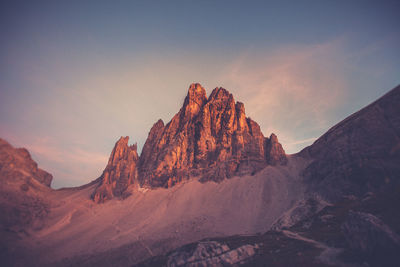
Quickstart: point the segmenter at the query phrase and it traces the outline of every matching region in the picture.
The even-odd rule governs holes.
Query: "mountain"
[[[400,260],[398,253],[400,249],[400,216],[398,212],[400,199],[400,85],[376,101],[337,124],[310,146],[293,156],[308,159],[309,164],[301,171],[302,182],[306,187],[303,197],[287,211],[272,225],[271,230],[259,235],[253,235],[210,238],[189,244],[143,262],[138,266],[165,265],[171,266],[196,265],[217,265],[222,266],[240,263],[245,266],[387,266],[399,266]]]
[[[128,147],[128,138],[122,138],[117,142],[102,176],[100,184],[93,194],[94,202],[102,202],[115,196],[122,196],[130,194],[128,189],[129,185],[135,184],[143,187],[152,188],[163,187],[168,188],[196,176],[202,182],[211,181],[220,182],[225,179],[237,175],[241,176],[258,172],[267,165],[286,164],[287,160],[284,151],[275,134],[271,134],[270,138],[265,138],[260,129],[259,125],[245,115],[244,103],[235,102],[233,95],[223,88],[215,88],[207,99],[205,90],[198,82],[190,85],[188,92],[181,109],[166,126],[161,119],[154,124],[150,131],[139,159],[135,147]]]
[[[312,163],[305,169],[305,176],[310,187],[310,191],[316,191],[330,201],[336,201],[345,195],[353,195],[359,198],[368,192],[377,192],[384,191],[398,184],[400,171],[400,98],[399,87],[397,87],[370,105],[350,116],[332,128],[315,142],[312,146],[307,147],[300,152],[300,156],[313,159]]]
[[[2,162],[0,172],[0,205],[2,209],[0,254],[1,262],[8,266],[201,266],[257,265],[286,266],[398,266],[400,246],[400,216],[398,212],[400,201],[400,85],[375,102],[337,124],[310,146],[293,155],[285,154],[275,135],[265,138],[256,123],[245,116],[244,108],[226,89],[216,88],[207,99],[204,89],[198,84],[192,84],[181,109],[166,126],[161,120],[152,127],[140,157],[136,145],[128,146],[128,137],[122,137],[116,144],[105,169],[99,178],[84,186],[54,190],[43,184],[44,173],[24,166],[33,166],[30,157],[20,161],[21,166],[16,169],[12,163],[23,158],[9,145],[0,148]],[[28,216],[22,214],[26,210],[32,210]],[[27,201],[11,203],[22,198]]]
[[[37,167],[37,163],[33,161],[28,151],[23,148],[14,148],[9,143],[0,138],[0,232],[1,236],[0,245],[0,256],[1,262],[6,263],[8,257],[14,258],[19,257],[21,249],[15,246],[16,242],[22,237],[26,236],[26,229],[40,229],[44,224],[44,220],[50,211],[50,204],[47,200],[46,195],[53,191],[50,187],[52,179],[52,175]]]
[[[47,192],[51,191],[50,186],[52,179],[52,175],[37,167],[37,163],[33,161],[28,151],[23,148],[16,149],[4,140],[0,138],[0,213],[3,214],[0,218],[0,224],[2,227],[11,228],[17,231],[29,225],[37,223],[36,218],[44,216],[48,211],[45,202],[41,196]],[[4,216],[6,213],[9,216]]]
[[[128,187],[136,182],[138,177],[137,170],[138,158],[137,147],[136,145],[128,146],[129,137],[121,137],[117,142],[112,152],[107,165],[103,173],[99,179],[100,181],[98,186],[92,196],[93,200],[98,203],[103,202],[108,199],[112,199],[114,196],[125,197],[129,195],[127,191]]]

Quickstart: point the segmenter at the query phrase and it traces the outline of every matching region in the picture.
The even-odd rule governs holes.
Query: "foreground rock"
[[[253,256],[258,246],[249,244],[241,246],[235,249],[230,249],[228,245],[219,243],[215,241],[210,241],[206,242],[200,242],[194,247],[196,248],[186,251],[181,249],[170,254],[168,258],[167,265],[171,267],[186,266],[230,266],[236,264],[243,263],[249,258]]]
[[[368,213],[350,211],[348,215],[347,220],[343,223],[341,228],[351,248],[365,253],[373,253],[378,250],[392,250],[400,248],[400,236],[396,234],[393,230],[380,219],[373,215]]]

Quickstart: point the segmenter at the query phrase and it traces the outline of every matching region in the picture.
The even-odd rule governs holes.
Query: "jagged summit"
[[[111,199],[115,196],[124,197],[128,196],[127,188],[132,185],[137,181],[137,169],[136,167],[138,159],[137,148],[136,144],[130,146],[128,145],[129,137],[127,136],[119,139],[115,145],[110,156],[108,163],[100,178],[100,183],[93,194],[92,197],[95,202],[102,202]]]
[[[198,83],[194,83],[190,85],[190,86],[182,108],[182,113],[183,118],[189,119],[189,120],[196,116],[206,102],[207,102],[207,98],[205,89]]]
[[[235,175],[253,174],[268,165],[287,164],[286,155],[276,136],[272,135],[268,138],[264,137],[258,124],[246,116],[243,102],[237,102],[229,91],[221,87],[215,88],[207,99],[206,90],[198,83],[192,83],[189,88],[182,107],[166,126],[161,119],[151,128],[140,157],[137,156],[136,147],[127,147],[128,137],[122,138],[118,141],[111,155],[110,160],[101,178],[100,184],[92,196],[97,203],[115,196],[124,196],[127,188],[137,180],[139,185],[152,188],[159,187],[169,187],[192,177],[198,177],[202,182],[211,181],[219,182]]]

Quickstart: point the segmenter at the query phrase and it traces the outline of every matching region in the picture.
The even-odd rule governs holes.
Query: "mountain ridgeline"
[[[202,182],[212,181],[218,182],[233,176],[253,175],[268,165],[284,165],[288,162],[285,153],[275,134],[271,134],[269,138],[263,136],[259,125],[245,114],[244,104],[240,102],[235,102],[233,95],[223,88],[215,88],[207,99],[205,89],[200,84],[196,83],[190,86],[182,107],[166,126],[161,119],[155,123],[151,129],[140,156],[138,156],[136,145],[128,146],[128,137],[121,137],[116,144],[111,154],[108,164],[99,180],[99,184],[91,196],[97,204],[116,197],[127,197],[130,193],[130,186],[137,186],[151,188],[163,187],[168,188],[196,176]]]
[[[54,190],[50,187],[52,176],[39,168],[26,149],[16,148],[0,138],[0,262],[5,266],[262,266],[399,266],[400,236],[400,216],[398,210],[400,201],[400,85],[393,89],[379,99],[335,125],[312,144],[298,153],[286,156],[275,135],[265,139],[257,123],[246,117],[243,104],[234,101],[233,96],[223,88],[216,88],[207,99],[204,89],[198,84],[192,84],[182,107],[166,126],[160,119],[151,129],[140,156],[137,152],[137,145],[128,145],[129,137],[121,137],[112,151],[108,164],[99,178],[84,186]],[[108,201],[114,197],[125,201]]]

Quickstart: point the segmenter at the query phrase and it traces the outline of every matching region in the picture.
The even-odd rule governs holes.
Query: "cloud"
[[[266,53],[250,49],[237,57],[230,65],[223,70],[220,78],[228,88],[235,88],[235,94],[246,104],[246,114],[259,122],[264,134],[268,135],[272,132],[276,133],[286,149],[290,154],[296,152],[313,141],[331,126],[333,120],[332,111],[338,108],[346,98],[348,87],[345,69],[347,58],[344,48],[343,41],[339,39],[327,43],[312,45],[301,45],[281,47]]]
[[[307,144],[309,144],[311,142],[313,142],[317,140],[317,138],[309,138],[307,139],[294,141],[288,144],[291,145]]]
[[[65,162],[78,162],[82,164],[90,164],[103,163],[108,161],[108,157],[102,153],[84,150],[79,147],[70,147],[69,149],[61,148],[61,144],[60,144],[53,139],[49,137],[42,137],[40,138],[36,138],[33,142],[26,144],[29,149],[38,156],[44,156],[51,159],[51,161],[60,163]]]
[[[26,146],[31,153],[40,161],[42,165],[41,167],[47,170],[52,170],[54,178],[52,186],[56,188],[63,186],[67,186],[79,184],[83,182],[88,182],[97,178],[101,174],[101,170],[106,166],[108,159],[108,155],[97,151],[87,150],[82,149],[79,144],[66,147],[63,144],[61,140],[56,140],[50,137],[41,137],[33,140],[32,142],[26,143]]]

